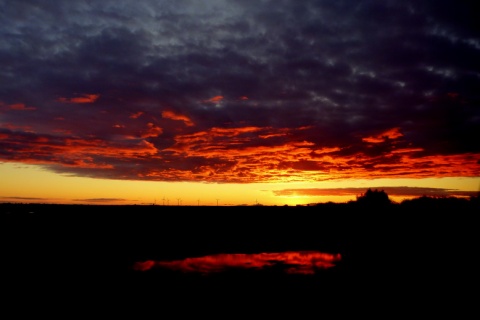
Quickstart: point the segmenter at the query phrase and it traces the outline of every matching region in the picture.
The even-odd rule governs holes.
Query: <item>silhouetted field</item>
[[[179,302],[198,304],[208,309],[209,304],[244,308],[252,304],[286,306],[294,300],[306,307],[328,307],[329,303],[349,304],[359,299],[367,301],[362,308],[374,308],[380,304],[393,307],[425,306],[426,300],[446,308],[451,297],[463,296],[468,288],[476,291],[478,240],[477,206],[469,205],[432,210],[435,206],[384,205],[367,207],[354,204],[329,204],[305,207],[221,207],[52,205],[0,204],[3,272],[2,281],[11,298],[23,299],[51,295],[52,299],[65,299],[83,290],[90,293],[82,300],[70,299],[87,305],[108,296],[124,307],[135,302],[167,308]],[[207,275],[160,269],[139,272],[131,267],[138,261],[169,261],[227,253],[262,253],[287,251],[317,251],[341,255],[342,259],[336,266],[309,275],[286,274],[280,269],[258,270],[232,270]],[[469,296],[465,295],[462,303],[469,305]]]

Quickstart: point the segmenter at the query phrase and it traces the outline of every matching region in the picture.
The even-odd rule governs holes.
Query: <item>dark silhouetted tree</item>
[[[372,190],[369,188],[365,193],[357,197],[357,198],[356,202],[363,205],[374,206],[379,206],[388,205],[392,203],[388,196],[386,192],[382,190]]]

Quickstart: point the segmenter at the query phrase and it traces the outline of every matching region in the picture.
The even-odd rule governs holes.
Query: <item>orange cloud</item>
[[[224,98],[224,96],[222,96],[218,95],[220,96],[215,96],[209,99],[205,100],[202,101],[204,102],[216,103],[222,101]]]
[[[420,152],[425,150],[422,148],[402,148],[400,149],[396,149],[391,151],[393,154],[398,153],[405,153]]]
[[[191,120],[191,119],[184,115],[178,115],[171,111],[163,111],[162,113],[162,117],[168,119],[182,121],[188,126],[193,126],[194,124]]]
[[[163,129],[152,123],[133,132],[124,132],[122,127],[113,128],[115,140],[109,141],[98,137],[90,139],[73,138],[72,134],[67,132],[69,139],[59,136],[51,136],[49,141],[43,143],[33,138],[36,134],[26,131],[30,128],[20,128],[5,124],[1,127],[10,129],[15,132],[5,133],[6,137],[2,141],[3,161],[31,162],[53,164],[57,161],[60,166],[110,165],[107,176],[158,181],[196,181],[230,183],[280,182],[279,183],[349,179],[400,178],[449,177],[459,176],[470,177],[478,177],[480,156],[476,153],[453,155],[430,155],[421,148],[416,148],[410,144],[402,146],[398,143],[381,147],[376,150],[377,145],[365,145],[355,148],[332,146],[326,147],[305,139],[307,128],[238,127],[224,128],[215,128],[171,136],[160,144],[157,140],[147,141],[163,134]],[[186,123],[192,123],[187,117],[166,110],[162,115],[166,119],[180,120]],[[400,133],[395,128],[381,133],[387,137],[401,137]],[[121,170],[121,165],[135,162],[135,168],[130,171]],[[137,166],[143,160],[145,166]],[[160,165],[157,159],[162,159]]]
[[[147,125],[148,129],[143,133],[141,134],[141,138],[156,137],[157,137],[163,133],[163,129],[157,126],[152,123],[148,123]]]
[[[87,139],[69,139],[71,138],[65,140],[65,147],[62,148],[62,153],[84,155],[92,155],[117,158],[120,157],[127,157],[125,158],[141,156],[152,155],[157,153],[158,151],[152,143],[145,140],[143,140],[133,146],[130,144],[126,145],[118,144],[113,144],[103,140],[97,139],[85,140]]]
[[[428,177],[433,174],[438,177],[465,176],[478,176],[478,155],[417,156],[421,148],[398,149],[393,152],[387,149],[376,155],[370,155],[361,150],[355,153],[346,153],[339,147],[318,148],[312,141],[296,141],[290,138],[281,140],[281,136],[290,137],[296,136],[301,129],[279,129],[255,127],[244,127],[242,128],[213,128],[207,131],[174,136],[175,144],[165,149],[175,157],[182,157],[183,161],[193,158],[198,165],[188,171],[171,167],[168,171],[153,169],[145,175],[152,179],[200,180],[214,182],[234,182],[239,183],[270,182],[319,181],[342,179],[371,179],[383,177],[417,178]],[[383,132],[383,136],[396,138],[401,136],[397,128]],[[198,159],[206,159],[199,163]]]
[[[72,103],[76,104],[91,103],[95,102],[100,96],[99,94],[84,94],[78,97],[69,98],[61,97],[57,99],[57,101],[65,103]]]
[[[163,129],[156,125],[150,122],[151,123],[147,123],[147,128],[138,129],[134,132],[128,132],[127,126],[122,124],[114,124],[112,127],[119,130],[120,131],[125,133],[123,136],[124,139],[133,140],[140,138],[144,139],[146,138],[157,137],[163,133]],[[124,132],[127,131],[126,133]]]
[[[400,132],[400,128],[393,128],[391,129],[386,131],[378,135],[362,138],[362,141],[372,143],[379,143],[383,142],[387,139],[393,140],[403,136],[404,135]]]
[[[51,164],[68,167],[95,168],[111,169],[114,167],[110,162],[115,162],[119,159],[125,161],[129,159],[134,160],[140,157],[154,156],[158,153],[158,149],[150,142],[143,140],[133,145],[122,141],[114,143],[102,140],[97,138],[93,139],[67,138],[40,136],[29,137],[28,144],[25,145],[24,136],[20,134],[6,134],[4,150],[13,154],[13,156],[5,160],[25,163],[42,164]],[[18,141],[22,141],[24,148],[18,148]]]

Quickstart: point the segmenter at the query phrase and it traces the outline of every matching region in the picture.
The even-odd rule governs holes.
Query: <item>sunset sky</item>
[[[473,1],[259,0],[184,0],[20,1],[0,0],[0,202],[190,205],[291,205],[354,200],[368,188],[385,190],[393,201],[420,196],[476,196],[480,190],[480,29]]]

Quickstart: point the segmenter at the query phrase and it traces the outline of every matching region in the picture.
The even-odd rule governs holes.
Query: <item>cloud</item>
[[[57,101],[67,103],[83,104],[84,103],[92,103],[96,101],[99,97],[101,95],[95,94],[83,94],[83,95],[75,97],[69,98],[61,97],[57,99]]]
[[[166,119],[177,120],[182,121],[188,126],[193,126],[194,124],[187,116],[179,114],[175,114],[174,112],[166,110],[168,111],[162,111],[162,117]]]
[[[75,199],[75,201],[83,202],[88,203],[110,203],[117,204],[120,202],[125,202],[130,201],[130,200],[119,198],[90,198],[86,199]]]
[[[222,96],[215,96],[211,98],[203,101],[203,102],[207,102],[216,103],[221,101],[225,98]]]
[[[17,200],[28,201],[45,200],[45,198],[29,197],[2,197],[0,198],[5,199],[12,200],[10,199]]]
[[[0,111],[1,109],[10,110],[19,110],[23,111],[32,110],[36,110],[36,108],[34,107],[28,107],[24,104],[22,103],[18,103],[7,105],[4,104],[0,102]]]
[[[367,142],[374,143],[378,143],[385,142],[387,138],[388,139],[396,139],[403,136],[403,134],[399,132],[399,128],[393,128],[391,129],[386,131],[378,135],[362,138],[362,141]]]
[[[392,187],[386,186],[378,186],[370,189],[384,190],[389,196],[392,196],[410,198],[426,196],[435,197],[466,197],[475,196],[479,193],[475,191],[465,191],[453,189],[422,187],[396,186]],[[275,195],[280,196],[290,196],[292,195],[301,196],[358,196],[363,194],[367,190],[364,188],[305,188],[301,189],[283,189],[274,191]]]
[[[480,144],[472,142],[480,133],[480,115],[478,89],[480,82],[480,41],[472,8],[469,3],[422,1],[384,2],[362,1],[212,1],[200,4],[195,1],[105,1],[97,2],[0,3],[0,59],[7,67],[0,74],[2,85],[0,92],[0,160],[41,164],[56,172],[105,178],[180,181],[235,182],[316,181],[353,178],[479,176]],[[73,104],[82,104],[82,108],[68,108]]]

